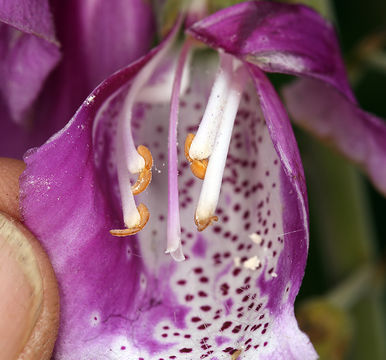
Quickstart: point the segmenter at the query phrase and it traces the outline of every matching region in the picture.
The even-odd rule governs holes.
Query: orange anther
[[[133,235],[137,233],[142,230],[148,221],[150,216],[150,214],[147,208],[143,203],[139,204],[137,208],[140,215],[140,223],[137,225],[131,228],[121,229],[116,229],[110,230],[110,234],[114,236],[121,237],[123,237]]]
[[[190,157],[189,152],[190,148],[193,140],[195,136],[194,134],[190,133],[189,133],[186,138],[185,143],[184,150],[185,156],[188,162],[190,163],[194,160]]]
[[[208,163],[208,160],[206,159],[202,159],[204,160],[193,160],[190,165],[190,168],[193,174],[198,178],[202,180],[205,178],[206,171]]]
[[[202,180],[204,179],[208,163],[208,159],[199,160],[190,158],[189,152],[191,145],[192,142],[195,136],[194,134],[190,133],[186,137],[184,150],[186,159],[187,159],[190,164],[190,168],[193,174],[198,178]]]
[[[150,170],[153,164],[153,159],[150,151],[146,146],[142,145],[139,145],[137,149],[138,153],[144,158],[145,162],[145,168]]]
[[[136,195],[140,194],[142,192],[146,189],[150,182],[152,178],[152,174],[151,169],[153,162],[152,156],[150,150],[146,147],[142,145],[140,145],[137,149],[138,153],[143,157],[145,161],[145,165],[141,172],[140,173],[138,178],[136,182],[131,188],[133,194]]]
[[[199,232],[203,231],[205,229],[215,221],[218,221],[218,217],[216,216],[211,216],[205,219],[198,219],[196,215],[195,218],[195,223]]]
[[[150,182],[152,178],[152,173],[150,169],[148,169],[144,168],[139,175],[139,176],[136,182],[131,188],[133,195],[137,195],[144,191],[146,189]]]

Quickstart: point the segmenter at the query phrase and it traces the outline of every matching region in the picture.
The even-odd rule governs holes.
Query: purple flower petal
[[[301,79],[284,88],[283,95],[289,111],[295,123],[303,127],[322,140],[328,142],[336,148],[345,156],[363,168],[379,191],[386,195],[386,125],[384,120],[362,110],[356,105],[329,86],[319,81],[308,79]]]
[[[154,31],[154,22],[150,6],[141,0],[117,1],[112,5],[104,1],[52,1],[55,25],[63,56],[59,66],[45,82],[47,77],[55,65],[52,48],[56,49],[56,61],[58,56],[57,41],[54,35],[48,1],[10,1],[0,9],[0,19],[17,27],[20,31],[4,24],[0,24],[0,48],[4,56],[0,62],[0,74],[4,80],[0,85],[0,94],[4,95],[2,107],[7,107],[2,113],[1,122],[8,128],[12,126],[5,123],[10,121],[11,116],[21,122],[28,111],[28,125],[7,134],[0,139],[0,153],[4,156],[20,157],[28,147],[39,145],[55,132],[62,128],[87,96],[97,84],[112,73],[145,53],[150,47]],[[31,106],[44,86],[43,91],[31,110]]]
[[[59,66],[49,79],[43,93],[36,106],[38,113],[35,119],[35,126],[44,132],[46,138],[64,126],[91,91],[104,79],[120,68],[128,64],[141,56],[150,48],[154,30],[154,23],[150,6],[141,0],[124,1],[115,1],[113,5],[104,1],[71,1],[53,1],[53,10],[59,39],[62,45],[63,59]],[[46,120],[50,119],[49,125]]]
[[[133,119],[133,134],[136,142],[152,149],[155,166],[152,183],[140,198],[149,208],[151,215],[147,226],[135,237],[120,239],[111,237],[108,231],[122,224],[116,175],[113,138],[119,113],[130,83],[156,51],[111,77],[89,96],[68,126],[41,147],[26,156],[27,169],[21,181],[23,214],[27,225],[43,243],[48,251],[60,283],[62,306],[61,328],[55,355],[59,359],[90,359],[106,357],[112,359],[199,359],[203,357],[216,360],[241,349],[244,359],[268,358],[273,359],[316,358],[315,353],[309,341],[299,330],[293,316],[293,303],[303,275],[308,246],[307,207],[301,165],[288,121],[275,93],[259,70],[252,69],[258,94],[251,85],[245,91],[236,120],[218,209],[219,223],[202,233],[197,233],[193,220],[201,184],[191,173],[181,151],[179,157],[179,178],[182,237],[186,261],[177,264],[165,254],[167,199],[167,121],[170,109],[168,104],[137,103]],[[196,127],[205,107],[214,74],[213,65],[202,62],[193,64],[192,82],[181,99],[178,143],[183,144],[187,133]],[[264,116],[258,111],[260,102]]]
[[[117,0],[112,4],[102,0],[87,0],[83,1],[71,0],[66,1],[56,0],[53,9],[59,38],[63,44],[64,62],[63,67],[72,72],[72,82],[74,76],[80,76],[86,84],[82,84],[83,95],[74,106],[78,107],[84,97],[103,80],[114,72],[140,57],[148,51],[154,34],[154,20],[150,5],[141,0]],[[63,72],[64,68],[58,70]],[[68,26],[69,22],[73,26]]]
[[[82,102],[93,89],[104,79],[120,68],[128,64],[143,55],[150,48],[154,30],[154,23],[150,6],[141,0],[128,1],[124,0],[114,1],[114,5],[102,0],[94,1],[88,0],[84,1],[70,0],[68,1],[53,1],[53,10],[59,39],[62,45],[63,59],[56,71],[51,76],[36,106],[38,112],[34,122],[35,127],[44,132],[45,138],[62,128],[73,115]],[[46,119],[50,119],[48,125]]]
[[[292,5],[274,2],[258,1],[241,3],[218,12],[193,25],[189,30],[190,34],[209,45],[216,48],[221,48],[225,51],[257,65],[264,71],[285,73],[315,77],[333,85],[353,101],[353,96],[347,81],[336,36],[332,26],[317,13],[309,8],[301,5]]]
[[[46,79],[49,74],[57,64],[60,58],[60,54],[58,46],[34,35],[22,32],[10,26],[0,23],[0,51],[1,55],[0,68],[0,76],[2,80],[0,83],[0,93],[6,104],[11,117],[15,121],[20,123],[24,118],[27,112],[37,97]]]
[[[50,5],[48,0],[11,0],[13,1],[2,0],[0,4],[0,22],[7,24],[19,30],[24,33],[32,34],[49,42],[57,44],[52,16],[50,10]]]
[[[56,65],[60,59],[59,46],[56,39],[49,5],[47,0],[39,0],[27,1],[17,0],[3,2],[0,6],[0,51],[1,55],[0,68],[0,76],[2,80],[0,84],[0,93],[7,108],[7,112],[1,116],[6,117],[8,112],[14,121],[21,122],[32,104],[36,99],[47,77]]]

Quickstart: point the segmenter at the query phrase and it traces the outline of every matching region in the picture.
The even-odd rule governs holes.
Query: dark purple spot
[[[196,328],[200,330],[205,330],[207,328],[211,326],[211,324],[207,323],[205,323],[201,325]]]
[[[200,309],[205,312],[207,312],[211,310],[211,306],[207,305],[203,305],[205,306],[201,306]]]
[[[225,322],[224,322],[220,330],[221,331],[223,331],[229,328],[232,324],[232,323],[231,321],[227,321]]]

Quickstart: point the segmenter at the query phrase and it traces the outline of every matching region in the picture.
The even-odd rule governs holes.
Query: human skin
[[[22,161],[4,158],[0,158],[0,291],[1,295],[0,300],[0,346],[4,359],[14,359],[43,360],[50,359],[58,331],[59,317],[59,297],[56,279],[50,262],[45,252],[38,241],[21,222],[19,207],[19,177],[23,171],[25,166]]]

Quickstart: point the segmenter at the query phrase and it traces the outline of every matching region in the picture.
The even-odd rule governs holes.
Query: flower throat
[[[194,217],[194,221],[198,231],[202,231],[218,219],[215,213],[219,198],[224,170],[233,128],[240,102],[243,89],[248,78],[246,69],[240,61],[225,53],[219,52],[220,62],[203,116],[196,134],[187,133],[184,149],[186,159],[189,163],[192,174],[203,181]],[[144,191],[150,184],[152,176],[151,170],[153,162],[150,150],[142,145],[135,147],[131,129],[131,123],[133,107],[149,79],[169,48],[165,45],[148,63],[137,76],[130,88],[124,102],[123,109],[119,117],[116,141],[117,149],[116,158],[118,178],[125,229],[109,230],[113,236],[127,236],[135,234],[144,228],[150,216],[148,208],[142,203],[137,206],[134,197]],[[167,239],[166,253],[170,253],[177,262],[185,259],[181,245],[181,232],[179,208],[178,183],[177,131],[180,96],[184,72],[188,69],[194,43],[194,39],[187,39],[182,48],[175,68],[170,101],[169,133],[168,142],[168,206]],[[138,174],[138,178],[134,184],[130,186],[130,175]]]

